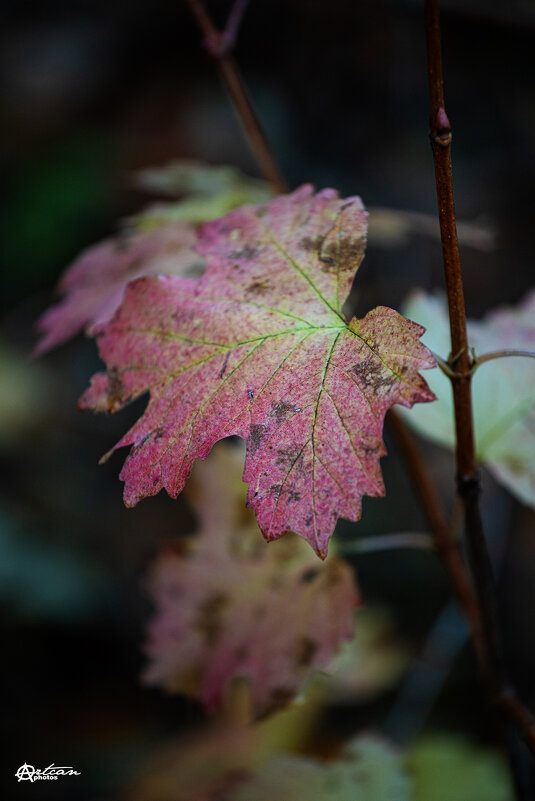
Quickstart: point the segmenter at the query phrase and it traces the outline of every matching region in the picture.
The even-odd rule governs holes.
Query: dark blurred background
[[[112,419],[79,414],[75,402],[99,364],[94,343],[80,337],[38,361],[31,361],[35,319],[52,300],[57,277],[82,248],[114,231],[118,219],[140,209],[148,199],[128,186],[132,170],[176,158],[199,158],[215,164],[235,164],[253,176],[258,170],[212,64],[204,52],[183,1],[4,2],[1,31],[3,212],[0,219],[3,237],[0,345],[0,609],[4,624],[1,686],[7,743],[2,752],[2,778],[9,788],[4,798],[25,797],[38,789],[40,799],[115,799],[138,765],[167,737],[203,719],[196,704],[139,686],[143,627],[150,610],[143,591],[144,573],[159,544],[195,526],[186,502],[161,495],[124,510],[118,478],[120,455],[98,468],[97,461],[140,412],[143,402]],[[251,0],[235,52],[283,172],[292,188],[306,181],[362,195],[365,204],[434,213],[436,204],[431,154],[427,136],[426,61],[421,1],[387,0]],[[447,108],[454,130],[454,171],[458,217],[484,224],[496,233],[493,252],[463,248],[468,312],[475,318],[492,306],[517,301],[532,283],[535,219],[535,4],[526,0],[443,0],[442,6]],[[486,476],[486,517],[501,563],[500,597],[512,673],[526,702],[535,704],[535,644],[530,617],[535,602],[533,516]],[[448,598],[448,584],[431,553],[392,552],[362,556],[355,561],[365,599],[391,611],[398,631],[417,652]],[[361,314],[378,303],[397,307],[413,287],[442,287],[440,242],[417,233],[396,250],[371,246],[359,274],[356,309]],[[431,722],[493,744],[497,739],[469,649],[463,650],[433,707]],[[425,524],[398,458],[393,449],[383,461],[388,494],[385,500],[366,500],[363,522],[339,526],[343,536],[425,529]],[[386,719],[397,695],[395,690],[355,710],[331,709],[323,729],[332,740]],[[83,771],[79,780],[46,786],[17,785],[12,774],[22,764],[72,764]],[[450,506],[453,460],[444,450],[423,446]],[[229,4],[215,0],[209,4],[221,23]]]

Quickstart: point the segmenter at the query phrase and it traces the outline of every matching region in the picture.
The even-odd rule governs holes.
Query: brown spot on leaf
[[[269,281],[265,280],[256,280],[248,287],[247,292],[254,295],[261,295],[268,291],[270,287]]]
[[[279,401],[277,402],[273,401],[271,405],[271,410],[270,414],[276,418],[278,425],[282,422],[288,413],[295,411],[295,406],[292,404],[285,401]]]
[[[316,253],[321,264],[322,271],[328,273],[334,273],[344,270],[348,271],[355,268],[363,258],[365,247],[365,236],[351,236],[346,232],[335,228],[325,236],[305,237],[300,241],[300,245],[305,251]]]
[[[281,687],[272,689],[270,700],[271,702],[268,711],[273,711],[287,705],[294,697],[295,693],[292,689]]]
[[[255,258],[258,254],[258,248],[250,245],[246,245],[238,250],[231,251],[228,256],[232,259],[241,259],[250,260]]]
[[[119,370],[115,367],[110,367],[107,371],[108,384],[107,385],[107,395],[109,407],[112,411],[114,406],[124,400],[125,389]]]
[[[318,649],[318,645],[312,638],[305,636],[301,636],[298,640],[293,650],[292,657],[296,667],[301,669],[309,667]]]
[[[351,368],[351,372],[356,376],[360,385],[365,388],[370,388],[374,393],[378,393],[382,389],[390,389],[397,380],[397,376],[393,373],[377,359],[371,359],[366,361],[357,363]]]
[[[353,269],[359,264],[363,257],[365,248],[365,238],[361,236],[354,237],[343,231],[338,231],[325,240],[320,249],[319,257],[322,264],[322,270],[325,272],[335,272]]]
[[[310,583],[317,577],[318,573],[318,568],[309,568],[302,574],[301,579],[302,583],[306,584]]]
[[[259,448],[266,431],[266,426],[261,424],[253,424],[251,427],[248,439],[247,440],[247,449],[249,454],[253,455]]]
[[[301,240],[299,244],[305,251],[310,252],[316,252],[319,256],[319,252],[324,240],[324,236],[319,235],[314,237],[305,237]]]
[[[297,502],[302,499],[301,498],[301,493],[298,491],[294,490],[290,488],[290,489],[286,490],[286,498],[288,503],[292,503]]]
[[[295,453],[295,448],[291,447],[283,449],[278,449],[275,464],[279,466],[288,466],[293,462]]]
[[[212,595],[205,599],[199,606],[194,623],[195,627],[205,639],[207,643],[211,644],[216,640],[220,633],[223,625],[223,618],[225,611],[229,604],[230,600],[227,596],[220,592]]]

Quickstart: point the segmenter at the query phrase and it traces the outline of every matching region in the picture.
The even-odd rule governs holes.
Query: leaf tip
[[[100,457],[98,464],[101,465],[105,464],[109,460],[113,453],[115,449],[113,448],[112,448]]]

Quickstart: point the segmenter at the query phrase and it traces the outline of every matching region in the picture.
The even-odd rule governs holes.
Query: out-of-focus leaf
[[[472,382],[477,457],[485,463],[496,479],[508,488],[522,502],[535,507],[535,359],[510,357],[490,361],[477,369]],[[517,349],[535,351],[535,290],[516,307],[496,309],[488,313],[482,321],[468,321],[469,344],[478,354],[505,349]],[[429,385],[439,399],[433,404],[415,407],[410,413],[400,410],[408,424],[428,439],[450,448],[454,446],[453,408],[450,381],[437,369],[429,378]],[[444,298],[418,292],[411,296],[404,306],[404,313],[427,328],[423,339],[430,349],[445,358],[449,354],[450,344],[446,302]]]
[[[91,332],[109,320],[121,303],[127,284],[140,276],[164,274],[192,276],[199,275],[204,268],[203,259],[193,251],[192,247],[196,241],[196,230],[194,226],[181,222],[159,226],[155,230],[144,233],[128,232],[114,239],[106,240],[84,251],[63,275],[58,288],[63,300],[48,310],[38,321],[37,327],[42,337],[36,348],[36,353],[41,354],[53,347],[66,341],[84,328]]]
[[[404,770],[401,754],[377,737],[368,736],[356,739],[348,746],[340,759],[325,763],[297,756],[278,756],[267,762],[250,779],[246,780],[227,796],[228,801],[272,801],[277,798],[283,801],[368,801],[411,801],[409,779]]]
[[[305,542],[293,535],[268,546],[260,536],[252,514],[243,508],[244,488],[239,479],[241,452],[221,444],[206,462],[197,466],[195,503],[201,522],[200,532],[180,553],[167,552],[161,555],[152,571],[150,593],[156,605],[156,615],[150,626],[147,650],[151,659],[144,678],[149,683],[160,683],[170,690],[196,695],[210,710],[220,706],[234,681],[241,677],[248,680],[255,715],[271,711],[291,700],[311,671],[327,667],[342,640],[353,635],[353,613],[358,600],[350,568],[336,556],[319,565]]]
[[[265,181],[250,178],[237,169],[229,166],[213,166],[200,162],[183,160],[172,162],[162,167],[147,168],[138,172],[134,178],[134,186],[162,195],[181,198],[178,202],[154,204],[131,220],[142,230],[170,221],[187,221],[197,223],[205,222],[224,215],[236,207],[250,203],[257,204],[266,202],[272,195]]]
[[[119,312],[99,335],[99,350],[109,372],[96,375],[81,401],[81,407],[114,412],[147,390],[152,394],[144,415],[113,449],[133,445],[121,473],[127,506],[164,488],[174,498],[183,488],[195,458],[207,456],[216,441],[234,434],[247,440],[244,480],[250,483],[247,500],[267,541],[277,539],[290,530],[306,538],[318,554],[324,557],[338,517],[360,519],[363,495],[380,496],[385,493],[378,459],[385,453],[382,435],[384,416],[393,403],[410,405],[435,398],[417,371],[435,366],[434,358],[419,341],[422,329],[387,307],[379,307],[347,324],[341,310],[364,252],[367,219],[359,198],[342,199],[330,188],[316,194],[309,184],[288,195],[282,195],[262,206],[244,206],[202,227],[197,249],[207,260],[207,272],[197,281],[176,277],[144,278],[129,287]]]
[[[268,750],[261,749],[263,723],[249,727],[219,724],[166,747],[141,770],[125,797],[130,801],[510,801],[514,795],[505,761],[500,753],[478,747],[461,737],[441,734],[424,737],[405,751],[398,750],[377,735],[362,735],[349,742],[340,755],[329,761],[293,754],[280,754],[273,742]]]
[[[420,212],[382,207],[369,207],[369,226],[368,237],[370,245],[378,245],[385,248],[398,248],[404,246],[413,235],[424,235],[440,240],[440,228],[437,216]],[[495,234],[489,227],[475,222],[457,221],[458,236],[461,244],[486,252],[493,251],[495,244]]]
[[[66,341],[85,328],[91,333],[112,317],[122,300],[127,284],[139,277],[158,274],[198,277],[204,269],[204,260],[191,249],[197,240],[196,225],[221,216],[236,207],[248,203],[261,203],[269,199],[270,193],[264,182],[249,178],[231,167],[213,167],[196,162],[174,162],[161,168],[151,168],[140,172],[135,180],[139,186],[173,196],[185,195],[179,202],[154,205],[131,218],[122,233],[85,250],[67,270],[59,283],[58,292],[65,298],[41,317],[37,325],[42,337],[36,348],[38,355]]]
[[[410,801],[511,801],[515,796],[505,761],[500,754],[479,748],[459,737],[440,735],[425,738],[410,748],[406,763],[413,782],[413,794]]]
[[[342,645],[339,656],[335,658],[327,674],[319,676],[317,680],[321,685],[323,697],[329,702],[340,703],[353,701],[360,699],[370,700],[391,687],[399,680],[409,663],[410,655],[408,648],[399,641],[393,629],[392,622],[385,612],[371,608],[365,607],[358,611],[356,618],[355,635],[352,640]]]
[[[170,222],[191,222],[202,223],[224,215],[236,207],[250,203],[264,202],[270,196],[266,193],[262,194],[258,192],[251,193],[239,190],[234,190],[207,197],[189,197],[176,203],[162,203],[152,204],[142,212],[130,218],[129,222],[141,231],[150,230],[160,225]]]
[[[249,193],[252,202],[264,202],[267,198],[269,191],[264,181],[251,178],[234,167],[225,165],[215,166],[193,160],[176,160],[160,167],[151,167],[140,170],[136,173],[133,179],[134,186],[158,194],[174,197],[189,196],[208,197],[229,192],[239,191]],[[257,199],[253,200],[255,192],[263,195]]]
[[[127,801],[226,801],[228,792],[248,774],[256,762],[255,752],[257,744],[254,729],[219,724],[210,728],[168,744],[147,763],[142,768],[124,794]]]
[[[321,706],[316,703],[309,704],[308,700],[304,703],[294,704],[252,724],[245,724],[237,720],[232,708],[221,718],[208,722],[199,730],[159,746],[157,750],[140,768],[125,796],[130,801],[227,801],[229,791],[251,775],[270,758],[283,752],[294,753],[310,741],[310,729],[316,725],[316,720],[321,714]]]
[[[27,363],[9,347],[0,340],[0,450],[8,447],[18,440],[22,433],[32,428],[36,421],[41,420],[45,412],[50,394],[50,388],[45,375],[33,365]]]

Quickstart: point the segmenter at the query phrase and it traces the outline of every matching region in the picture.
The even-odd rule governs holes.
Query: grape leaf
[[[523,503],[535,506],[535,411],[533,401],[535,382],[535,359],[510,357],[488,362],[476,370],[472,383],[477,458],[485,464],[497,480],[505,486]],[[475,348],[476,354],[505,349],[517,349],[535,351],[535,291],[531,291],[517,307],[496,309],[488,313],[482,321],[468,321],[468,336],[470,346]],[[437,370],[430,377],[429,382],[439,400],[426,408],[422,407],[405,416],[406,422],[425,437],[439,444],[453,448],[455,441],[450,380]],[[409,297],[404,307],[404,312],[428,327],[424,340],[431,349],[445,357],[450,350],[449,327],[445,299],[420,292]]]
[[[173,498],[181,491],[196,457],[205,458],[216,441],[233,434],[247,440],[244,480],[249,483],[247,502],[254,509],[262,532],[269,542],[292,530],[306,538],[320,556],[324,556],[338,517],[360,519],[362,495],[380,496],[385,493],[378,460],[385,452],[381,436],[385,412],[394,402],[407,406],[435,398],[417,370],[434,366],[434,358],[418,339],[424,329],[383,306],[347,324],[341,311],[365,248],[366,215],[359,198],[341,200],[334,189],[315,193],[309,185],[260,206],[244,206],[202,227],[196,250],[207,259],[207,270],[199,281],[173,276],[141,279],[128,287],[124,302],[112,321],[97,335],[108,373],[96,375],[80,402],[82,408],[115,411],[148,389],[151,397],[144,415],[114,448],[133,445],[122,471],[127,506],[164,488]]]
[[[354,634],[353,613],[359,601],[351,569],[340,559],[334,556],[321,565],[303,540],[293,535],[269,547],[260,537],[252,512],[244,509],[244,486],[240,479],[243,450],[219,444],[205,463],[196,465],[193,476],[193,502],[200,520],[200,531],[185,547],[182,539],[180,551],[164,551],[153,568],[149,588],[157,612],[150,625],[147,651],[151,660],[143,678],[149,683],[163,684],[168,690],[184,692],[199,698],[209,710],[219,707],[233,679],[241,676],[249,681],[255,714],[264,714],[290,701],[311,672],[328,666],[341,642]]]
[[[157,226],[155,230],[144,232],[132,231],[104,241],[84,251],[63,275],[58,288],[60,294],[66,296],[60,303],[50,308],[38,321],[37,328],[43,335],[36,348],[36,353],[41,354],[66,341],[86,327],[90,332],[96,327],[110,320],[122,301],[125,289],[129,282],[141,276],[162,274],[198,275],[204,265],[203,260],[191,249],[197,239],[195,226],[182,222]]]
[[[196,225],[219,216],[244,203],[262,203],[271,196],[265,182],[247,177],[234,168],[225,166],[216,167],[193,161],[176,161],[159,168],[148,168],[137,172],[134,183],[140,188],[173,196],[184,196],[177,202],[151,205],[125,222],[125,228],[117,237],[106,240],[84,251],[68,269],[60,281],[58,291],[65,299],[45,313],[38,322],[37,328],[43,335],[36,348],[36,353],[41,354],[66,341],[86,327],[90,335],[93,327],[108,321],[121,303],[127,283],[141,276],[162,274],[200,276],[205,262],[191,250],[196,241]]]

